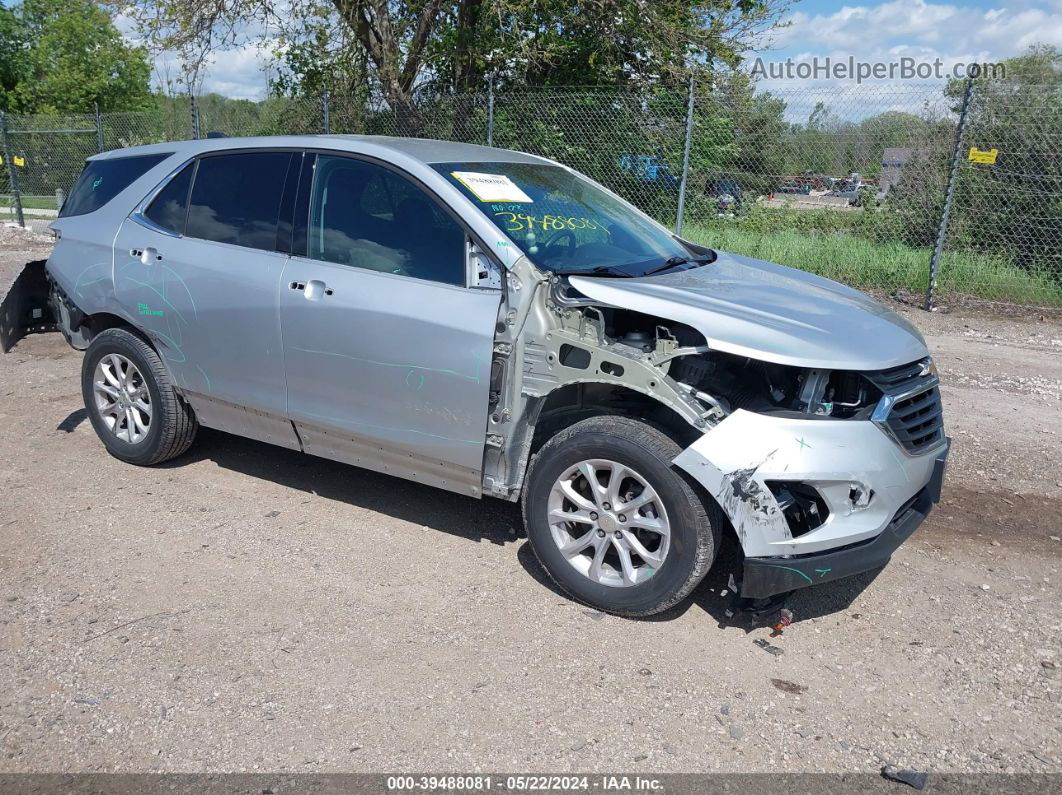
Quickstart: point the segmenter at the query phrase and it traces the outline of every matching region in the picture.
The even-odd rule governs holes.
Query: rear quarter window
[[[187,212],[188,196],[191,186],[195,164],[194,162],[187,165],[162,188],[147,208],[144,214],[150,221],[175,234],[183,234]]]
[[[65,217],[82,215],[93,212],[106,204],[119,193],[152,168],[171,156],[172,152],[158,154],[111,158],[88,161],[84,169],[72,189],[58,216]]]

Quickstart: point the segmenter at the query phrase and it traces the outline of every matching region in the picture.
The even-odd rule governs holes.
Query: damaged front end
[[[739,588],[742,597],[759,599],[880,567],[923,520],[939,497],[949,442],[945,436],[936,371],[922,343],[918,359],[876,370],[824,366],[824,355],[807,366],[751,356],[726,349],[696,326],[641,311],[637,300],[625,306],[588,297],[567,280],[554,276],[530,307],[517,363],[522,400],[549,399],[565,392],[572,396],[563,411],[619,410],[665,424],[657,409],[685,421],[690,443],[674,462],[699,483],[728,516],[746,558]],[[624,404],[607,404],[621,394]],[[538,423],[548,422],[549,407]]]
[[[756,413],[739,410],[702,436],[674,461],[704,486],[729,517],[746,556],[740,594],[749,598],[761,598],[884,566],[895,549],[915,530],[939,498],[949,443],[943,435],[933,449],[917,456],[905,452],[893,437],[872,420],[816,420]]]
[[[884,566],[895,549],[916,529],[939,498],[949,443],[944,433],[937,378],[929,358],[881,371],[851,372],[812,370],[781,374],[776,366],[748,363],[761,388],[756,398],[748,381],[745,389],[727,396],[734,410],[674,460],[704,486],[729,517],[746,557],[739,594],[747,598],[762,598]]]

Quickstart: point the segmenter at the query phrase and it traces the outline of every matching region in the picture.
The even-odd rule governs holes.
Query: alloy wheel
[[[151,397],[143,376],[133,362],[122,354],[112,353],[102,357],[95,369],[93,379],[93,393],[95,400],[95,407],[107,428],[120,440],[136,445],[148,436],[152,415]]]
[[[566,470],[556,481],[549,494],[548,519],[552,537],[562,555],[575,569],[596,583],[614,587],[630,587],[644,582],[656,573],[664,563],[670,547],[671,529],[663,502],[646,478],[628,466],[610,460],[594,459],[580,462]]]

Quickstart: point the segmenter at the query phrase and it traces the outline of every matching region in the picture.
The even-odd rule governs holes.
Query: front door
[[[132,321],[152,338],[176,385],[188,396],[202,424],[296,449],[299,443],[286,417],[286,398],[277,299],[282,271],[288,256],[275,251],[281,200],[289,169],[296,170],[302,155],[284,151],[225,152],[201,157],[172,178],[144,209],[124,222],[115,241],[114,276],[116,296]]]
[[[295,247],[307,256],[293,255],[283,271],[280,308],[289,413],[307,452],[468,494],[479,495],[487,420],[490,362],[501,292],[466,286],[466,230],[421,187],[385,166],[349,157],[318,155],[310,197],[306,249],[297,230]]]

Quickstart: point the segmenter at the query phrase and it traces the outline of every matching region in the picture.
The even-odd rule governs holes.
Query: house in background
[[[887,195],[892,188],[899,183],[902,170],[907,163],[911,160],[915,152],[914,148],[906,147],[884,148],[882,157],[879,184],[879,196]]]

